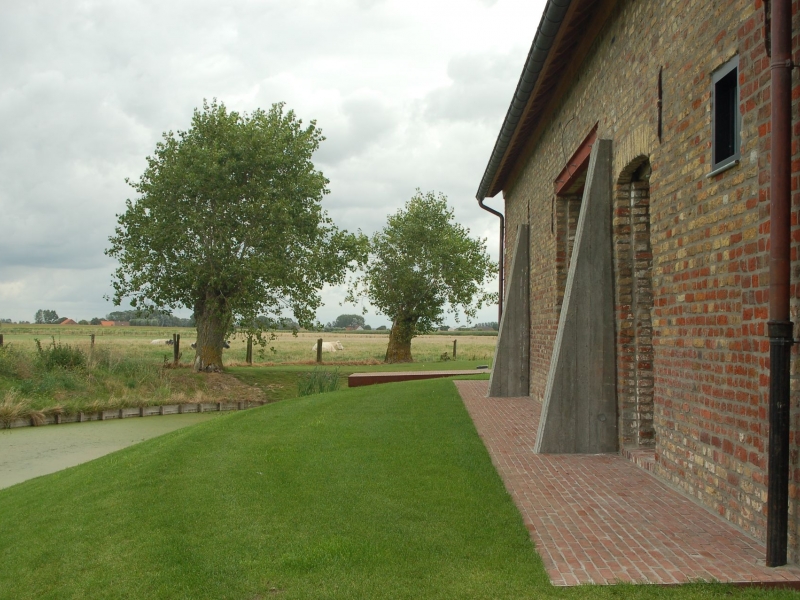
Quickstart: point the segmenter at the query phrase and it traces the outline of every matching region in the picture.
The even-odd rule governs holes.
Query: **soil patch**
[[[180,368],[172,371],[171,376],[172,389],[176,392],[170,398],[170,402],[163,403],[206,402],[255,402],[272,401],[263,386],[250,385],[227,373],[195,373],[189,368]],[[201,392],[195,391],[199,383]]]

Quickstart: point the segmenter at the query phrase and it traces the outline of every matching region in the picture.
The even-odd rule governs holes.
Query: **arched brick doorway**
[[[617,382],[620,448],[653,448],[656,442],[653,421],[653,366],[652,313],[653,308],[651,227],[650,220],[650,163],[647,156],[639,156],[623,169],[617,181],[615,190],[613,231],[614,249],[616,332],[617,354]]]

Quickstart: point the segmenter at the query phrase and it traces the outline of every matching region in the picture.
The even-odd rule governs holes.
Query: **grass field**
[[[39,419],[50,413],[72,414],[135,406],[205,401],[280,400],[297,396],[298,378],[316,367],[313,345],[320,336],[326,341],[342,341],[345,351],[323,354],[323,368],[338,368],[341,381],[346,385],[346,376],[358,370],[393,369],[472,368],[479,364],[491,364],[496,337],[483,335],[423,336],[414,340],[413,349],[416,362],[410,365],[382,365],[389,334],[323,333],[279,333],[262,355],[256,349],[254,366],[245,366],[245,340],[235,336],[231,338],[231,348],[223,354],[229,368],[225,375],[194,374],[190,368],[195,352],[189,347],[195,340],[195,330],[187,328],[62,326],[50,325],[3,325],[4,347],[0,351],[0,426],[17,418]],[[83,356],[80,365],[45,365],[36,345],[37,340],[45,351],[62,351]],[[164,368],[172,363],[172,346],[151,344],[151,340],[171,338],[173,332],[181,335],[182,356],[179,368]],[[442,354],[452,355],[453,339],[458,341],[458,361],[442,361]],[[95,346],[90,348],[90,334],[95,334]]]
[[[172,361],[172,348],[165,345],[151,345],[151,340],[172,338],[173,333],[181,334],[182,364],[190,365],[195,352],[189,347],[197,339],[194,328],[116,327],[37,325],[3,325],[0,329],[6,343],[27,352],[35,351],[35,338],[47,343],[52,337],[61,342],[89,351],[90,335],[94,332],[97,348],[105,348],[116,354],[146,358],[162,363],[165,359]],[[346,333],[302,332],[294,336],[289,332],[279,332],[275,340],[269,342],[262,356],[257,345],[254,349],[254,362],[258,364],[313,363],[316,355],[312,348],[318,338],[328,341],[340,340],[345,348],[343,352],[323,354],[323,362],[334,364],[382,362],[388,342],[388,333]],[[416,362],[440,361],[445,351],[452,358],[453,340],[457,340],[458,359],[474,361],[487,361],[493,357],[496,335],[464,335],[460,332],[453,334],[439,334],[416,337],[412,344],[412,353]],[[232,336],[230,349],[223,352],[226,366],[245,362],[246,342],[241,336]]]
[[[262,390],[266,398],[270,401],[284,400],[297,397],[298,378],[317,367],[306,365],[287,365],[281,365],[254,367],[243,366],[231,367],[228,372],[242,382]],[[321,369],[331,372],[337,371],[339,379],[339,388],[347,388],[347,379],[350,374],[357,372],[368,372],[445,369],[450,370],[464,370],[473,369],[480,364],[491,364],[491,361],[460,361],[438,362],[387,365],[381,364],[355,365],[351,364],[335,365],[322,365]],[[485,379],[488,375],[474,377]]]
[[[138,445],[74,468],[0,490],[0,599],[61,598],[313,599],[318,598],[369,599],[676,598],[789,598],[795,593],[703,584],[679,587],[631,586],[552,588],[518,513],[505,490],[451,382],[438,380],[353,389],[297,399],[225,416]]]

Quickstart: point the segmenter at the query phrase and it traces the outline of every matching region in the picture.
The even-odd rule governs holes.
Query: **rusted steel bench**
[[[348,376],[348,387],[357,387],[385,383],[406,381],[439,378],[466,375],[474,375],[487,374],[491,372],[489,369],[477,369],[473,370],[428,371],[390,372],[354,373]]]

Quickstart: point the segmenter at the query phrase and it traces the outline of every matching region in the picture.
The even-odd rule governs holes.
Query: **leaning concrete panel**
[[[529,248],[528,225],[518,225],[516,246],[513,254],[504,308],[501,320],[488,391],[488,397],[512,397],[527,396],[529,392],[529,378],[530,368],[529,361],[530,315],[529,292]]]
[[[617,451],[616,389],[613,297],[611,144],[611,140],[598,140],[593,147],[575,238],[556,340],[545,392],[535,451],[542,453],[603,453]]]

